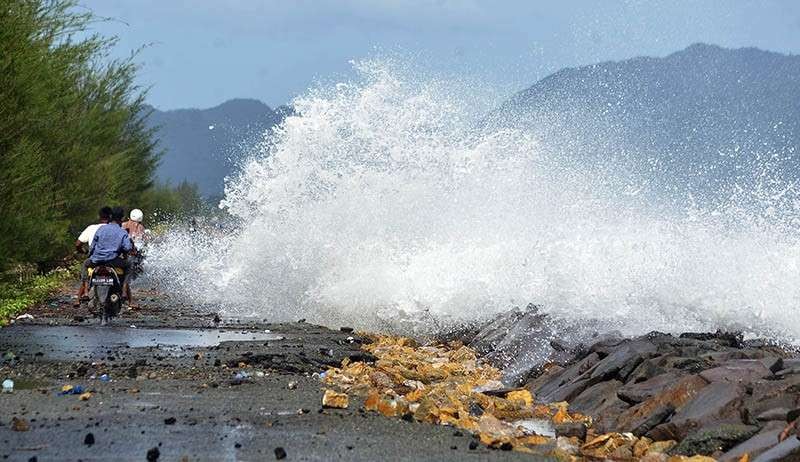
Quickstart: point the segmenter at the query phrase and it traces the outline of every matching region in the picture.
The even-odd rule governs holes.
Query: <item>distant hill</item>
[[[158,136],[159,146],[164,152],[157,174],[158,179],[176,184],[184,180],[196,183],[204,196],[218,196],[222,194],[225,176],[231,173],[236,162],[246,151],[267,129],[280,121],[283,116],[258,100],[250,99],[232,99],[210,109],[183,109],[164,111],[154,110],[149,120],[151,125],[159,127]]]
[[[697,44],[663,58],[643,57],[562,70],[545,78],[512,98],[490,117],[490,124],[532,127],[544,141],[543,146],[589,161],[604,162],[611,158],[643,166],[645,160],[665,175],[664,182],[674,181],[677,176],[696,187],[698,191],[713,189],[719,181],[751,176],[755,165],[768,165],[785,176],[798,177],[798,161],[793,157],[800,155],[800,57],[764,51],[755,48],[727,49],[711,45]]]

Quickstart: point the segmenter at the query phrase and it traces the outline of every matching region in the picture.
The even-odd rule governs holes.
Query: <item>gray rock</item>
[[[690,434],[677,445],[670,453],[689,456],[698,454],[708,456],[718,451],[724,452],[741,442],[750,438],[758,432],[758,427],[739,424],[724,424],[701,429]]]
[[[782,380],[761,380],[753,382],[751,386],[751,394],[745,398],[745,406],[750,415],[757,416],[772,409],[780,408],[793,409],[800,406],[800,375],[790,376]]]
[[[789,410],[788,408],[774,408],[763,412],[757,415],[756,418],[759,421],[779,421],[784,422],[786,421]]]
[[[680,374],[676,372],[668,372],[670,373],[661,374],[644,381],[637,383],[630,383],[620,388],[617,392],[618,397],[624,401],[633,404],[645,401],[666,388],[671,386],[681,378]]]
[[[590,378],[599,381],[606,380],[617,377],[624,382],[630,374],[643,360],[653,356],[657,353],[657,347],[653,344],[647,341],[637,340],[620,345],[610,354],[599,362],[591,372]]]
[[[645,381],[662,374],[670,372],[662,366],[666,356],[660,356],[650,359],[648,359],[639,364],[635,370],[628,376],[627,383],[637,383]]]
[[[660,423],[652,421],[654,414],[664,418],[667,406],[673,409],[681,407],[689,402],[703,390],[709,384],[699,376],[694,375],[682,378],[672,386],[664,389],[649,399],[634,406],[624,412],[618,419],[617,423],[619,431],[628,432],[635,430],[642,432],[644,428],[656,426]]]
[[[523,386],[535,395],[543,386],[552,381],[558,379],[565,369],[563,367],[556,365],[550,365],[543,371],[541,371],[541,375],[530,380]]]
[[[614,430],[617,418],[630,406],[617,397],[617,391],[623,383],[615,380],[605,382],[602,382],[588,388],[579,395],[570,401],[570,410],[576,411],[580,413],[593,416],[593,426],[596,431],[603,433]]]
[[[769,356],[761,359],[762,364],[769,370],[774,374],[784,368],[784,362],[783,358],[773,356]]]
[[[470,343],[469,346],[481,354],[486,354],[492,351],[507,335],[513,325],[521,318],[525,315],[525,311],[518,308],[502,314],[493,319],[492,321],[482,327]]]
[[[753,462],[789,461],[795,461],[800,460],[800,440],[793,437],[785,440],[759,455]]]
[[[592,353],[566,369],[538,388],[532,391],[541,402],[553,402],[558,401],[555,396],[562,396],[566,394],[562,391],[558,393],[558,389],[568,385],[594,366],[600,359],[598,353]],[[573,396],[575,396],[584,390],[582,389]]]
[[[791,358],[784,358],[782,362],[782,369],[785,369],[800,368],[800,357],[793,357]]]
[[[505,384],[513,386],[521,384],[547,363],[567,364],[576,358],[576,351],[581,349],[578,340],[571,341],[569,336],[555,334],[555,332],[571,331],[540,312],[537,306],[529,305],[526,309],[515,309],[501,315],[480,329],[469,344],[491,364],[503,370],[502,380]]]
[[[581,379],[579,378],[557,388],[550,393],[543,395],[539,397],[543,402],[548,403],[550,402],[571,401],[585,391],[586,389],[600,381],[596,379],[593,381],[590,379]]]
[[[795,366],[793,367],[785,368],[775,373],[775,376],[782,379],[790,377],[794,375],[800,375],[800,366]]]
[[[717,367],[700,372],[700,376],[710,382],[719,382],[723,381],[744,384],[749,384],[758,380],[769,377],[772,373],[760,360],[752,359],[741,359],[737,360],[731,360],[718,367]]]
[[[579,395],[570,401],[570,409],[583,414],[589,414],[593,412],[598,413],[602,411],[605,407],[617,397],[617,391],[623,384],[616,380],[607,381],[599,383],[587,389]]]
[[[695,374],[714,366],[711,361],[697,357],[688,356],[690,357],[676,356],[678,357],[668,357],[659,365],[666,370],[672,369],[676,369],[690,373]]]
[[[646,434],[651,430],[669,418],[674,412],[674,407],[668,403],[660,406],[644,417],[636,422],[636,426],[631,429],[631,433],[640,437]]]
[[[778,437],[783,428],[783,423],[776,422],[772,422],[762,429],[759,433],[740,443],[723,454],[718,460],[721,462],[733,462],[737,461],[745,454],[749,454],[751,460],[778,444]]]
[[[727,382],[716,382],[708,385],[702,389],[689,401],[678,409],[669,422],[678,427],[679,431],[678,435],[686,436],[695,430],[706,426],[723,423],[741,423],[740,410],[742,406],[742,398],[745,394],[745,390],[742,386]]]
[[[576,437],[582,441],[586,439],[587,432],[587,428],[585,424],[580,422],[572,422],[568,423],[559,424],[555,426],[555,433],[557,437]]]

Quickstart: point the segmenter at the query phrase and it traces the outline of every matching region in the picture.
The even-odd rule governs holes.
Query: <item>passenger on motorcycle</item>
[[[128,299],[128,305],[132,308],[136,307],[131,296],[129,285],[132,270],[131,259],[125,258],[129,253],[135,256],[136,250],[129,237],[128,233],[120,227],[124,214],[124,210],[116,206],[112,211],[111,222],[96,231],[90,251],[90,266],[109,266],[124,269],[122,290]]]
[[[91,248],[95,234],[100,227],[108,223],[111,217],[112,209],[107,206],[103,206],[99,212],[99,223],[90,225],[80,234],[75,243],[76,252],[83,253],[88,253],[84,246]],[[83,261],[81,272],[81,283],[77,295],[77,299],[74,305],[77,307],[80,306],[81,301],[87,300],[86,296],[87,288],[88,270],[91,260],[88,258]]]
[[[137,245],[143,241],[145,237],[145,228],[142,222],[143,220],[143,212],[139,209],[133,209],[130,213],[129,219],[122,224],[122,228],[127,231],[134,245]]]
[[[131,258],[130,265],[132,270],[129,281],[135,280],[139,274],[143,273],[143,252],[145,244],[146,234],[146,230],[143,224],[143,212],[139,209],[134,209],[130,211],[129,219],[122,224],[122,228],[127,231],[129,236],[137,251],[137,255]],[[129,283],[127,296],[130,297],[130,285]]]

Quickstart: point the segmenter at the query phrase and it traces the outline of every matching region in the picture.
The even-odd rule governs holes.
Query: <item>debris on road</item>
[[[18,432],[25,432],[30,429],[29,425],[27,421],[21,418],[13,417],[11,423],[11,430]]]
[[[410,338],[375,336],[372,343],[364,345],[364,349],[378,359],[373,364],[344,360],[341,367],[328,369],[323,382],[347,393],[326,390],[323,403],[346,398],[348,394],[365,397],[364,408],[387,416],[457,427],[476,434],[479,441],[492,448],[527,452],[569,460],[582,457],[599,458],[642,457],[649,454],[658,459],[676,443],[661,444],[629,434],[613,433],[598,435],[592,431],[592,418],[570,410],[566,402],[536,403],[530,390],[519,388],[505,389],[499,381],[502,371],[479,361],[473,350],[459,343],[420,346]],[[548,436],[539,435],[529,427],[528,422],[542,422],[541,428],[558,426],[564,436],[556,438],[554,432]],[[470,443],[470,450],[478,447]]]
[[[60,395],[80,395],[85,392],[84,388],[80,385],[73,386],[69,384],[62,386],[61,390]]]
[[[340,393],[330,389],[326,389],[324,393],[322,400],[323,407],[345,409],[349,406],[349,396],[345,393]]]

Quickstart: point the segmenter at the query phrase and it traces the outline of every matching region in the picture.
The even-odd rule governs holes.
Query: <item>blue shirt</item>
[[[124,252],[128,252],[133,248],[128,233],[116,223],[110,223],[99,228],[95,234],[90,251],[90,260],[95,263],[106,262],[114,259]]]

